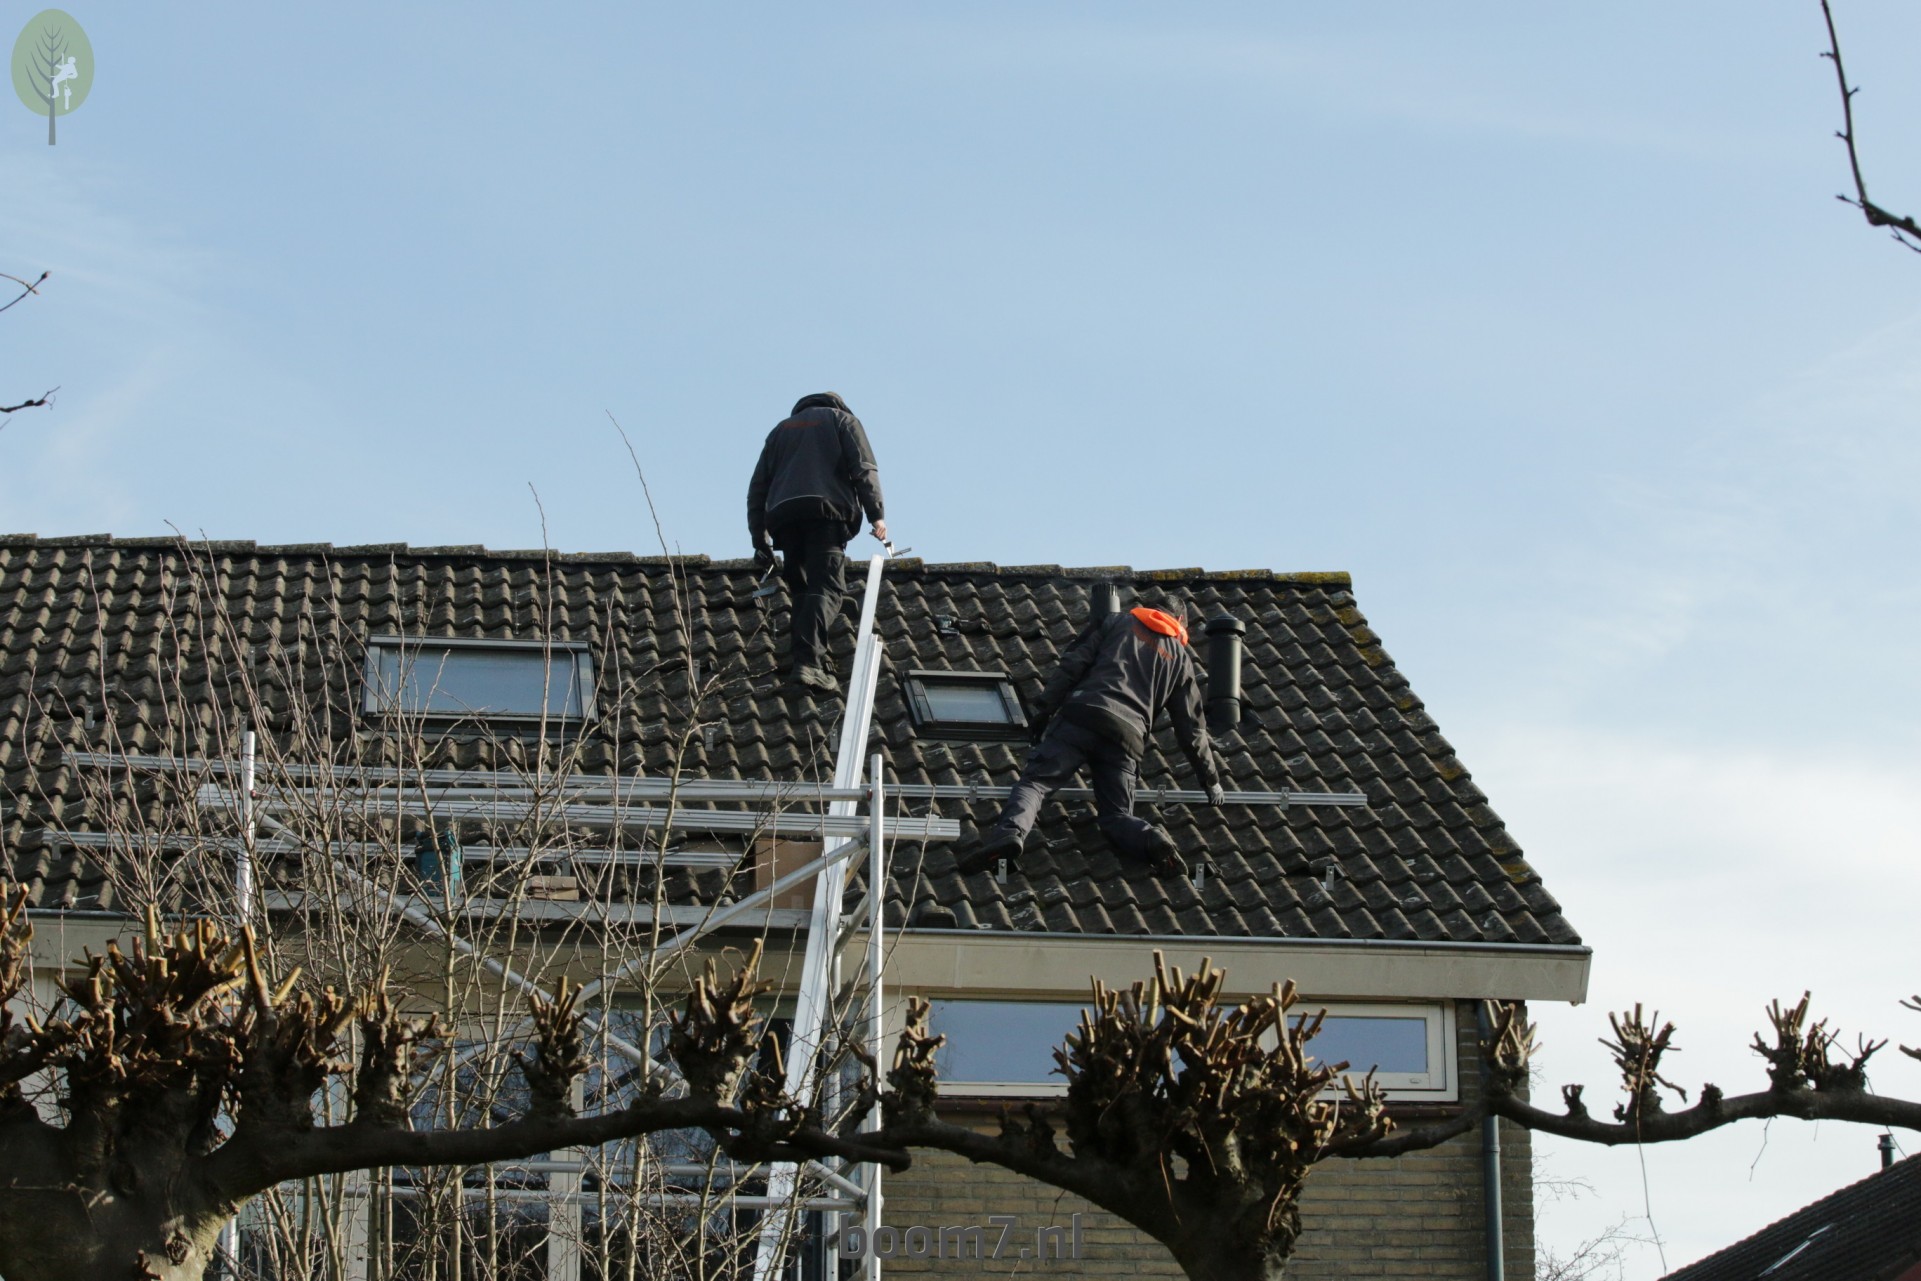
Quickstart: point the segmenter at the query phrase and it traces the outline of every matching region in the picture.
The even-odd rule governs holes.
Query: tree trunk
[[[86,1143],[87,1135],[59,1129],[16,1115],[12,1124],[0,1123],[0,1275],[11,1281],[199,1281],[216,1249],[220,1231],[238,1207],[218,1199],[194,1176],[185,1143],[175,1134],[118,1135],[104,1142]]]
[[[1177,1262],[1192,1281],[1283,1281],[1287,1259],[1234,1238],[1233,1234],[1224,1232],[1202,1240],[1191,1240],[1172,1250]]]
[[[13,1190],[0,1195],[0,1273],[9,1281],[200,1281],[216,1250],[220,1231],[231,1215],[215,1208],[184,1215],[161,1199],[68,1189],[35,1193]]]
[[[54,92],[50,90],[49,99],[49,127],[48,142],[50,146],[56,145],[56,131],[57,97]]]

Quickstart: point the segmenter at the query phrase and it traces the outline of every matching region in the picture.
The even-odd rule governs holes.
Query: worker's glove
[[[774,570],[778,563],[774,551],[770,548],[763,545],[756,547],[753,554],[756,571],[763,577]]]
[[[1216,807],[1224,805],[1226,801],[1226,792],[1222,784],[1217,782],[1208,786],[1206,790],[1207,799],[1209,804]]]

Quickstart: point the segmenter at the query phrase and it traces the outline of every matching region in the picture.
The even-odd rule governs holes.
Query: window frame
[[[1018,741],[1027,738],[1029,725],[1026,713],[1010,676],[1004,671],[966,671],[923,669],[910,669],[902,674],[902,696],[917,736],[964,741]],[[927,693],[928,682],[963,687],[990,687],[999,695],[1008,719],[1002,722],[944,720],[936,714]]]
[[[1456,1102],[1459,1097],[1459,1073],[1455,1071],[1457,1023],[1453,1002],[1327,1001],[1303,998],[1285,1016],[1291,1021],[1324,1011],[1329,1018],[1351,1017],[1368,1018],[1421,1016],[1426,1026],[1426,1039],[1430,1072],[1423,1074],[1380,1072],[1374,1079],[1388,1095],[1389,1102]],[[1354,1063],[1345,1074],[1358,1080],[1366,1075],[1369,1065]],[[1339,1093],[1338,1077],[1327,1092],[1331,1096]],[[1308,1050],[1312,1052],[1315,1044],[1309,1041]]]
[[[587,642],[395,635],[368,636],[363,671],[362,715],[370,718],[415,717],[438,725],[468,722],[508,725],[523,728],[579,725],[595,718],[598,693],[591,647]],[[549,673],[564,673],[570,666],[579,690],[579,712],[498,712],[474,709],[459,711],[429,710],[409,711],[401,707],[397,696],[384,703],[378,695],[381,687],[380,668],[383,651],[418,652],[422,650],[516,652],[546,656]]]
[[[1375,1077],[1378,1084],[1387,1092],[1389,1103],[1451,1103],[1459,1101],[1460,1087],[1457,1060],[1457,1016],[1453,1001],[1325,1001],[1303,997],[1286,1016],[1290,1020],[1324,1011],[1330,1017],[1418,1017],[1424,1022],[1430,1072],[1423,1074],[1382,1072]],[[957,1098],[1005,1098],[1038,1099],[1065,1097],[1068,1082],[1056,1073],[1043,1082],[941,1079],[942,1094]],[[1086,999],[1041,993],[964,996],[942,991],[921,991],[921,995],[934,1002],[982,1005],[1049,1005],[1083,1011],[1092,1008]],[[1346,1074],[1358,1080],[1367,1073],[1367,1065],[1354,1064]],[[1322,1095],[1328,1098],[1342,1097],[1338,1077]],[[890,1035],[898,1034],[899,1011],[890,1011]],[[1271,1047],[1276,1033],[1270,1029],[1263,1042]],[[1248,998],[1229,995],[1223,999],[1234,1003]]]
[[[953,1079],[941,1078],[940,1089],[944,1095],[974,1098],[1056,1098],[1065,1096],[1068,1086],[1065,1077],[1050,1069],[1049,1080],[1035,1082]],[[1078,1026],[1078,1014],[1092,1007],[1087,999],[1040,995],[1015,997],[1005,996],[974,997],[945,994],[923,993],[934,1004],[963,1004],[987,1006],[1024,1005],[1043,1005],[1075,1010],[1076,1016],[1070,1027]],[[930,1030],[938,1031],[930,1022]]]

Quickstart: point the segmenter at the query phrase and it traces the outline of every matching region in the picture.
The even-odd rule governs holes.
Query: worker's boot
[[[1017,860],[1024,849],[1024,838],[1016,832],[993,829],[984,835],[981,844],[971,851],[956,858],[956,867],[964,876],[981,872],[992,871],[1002,859]]]
[[[1170,877],[1186,877],[1190,875],[1188,864],[1174,840],[1163,830],[1155,828],[1145,853],[1149,867],[1155,874]]]

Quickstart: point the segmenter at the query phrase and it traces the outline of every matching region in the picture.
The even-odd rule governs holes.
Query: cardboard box
[[[547,875],[526,877],[522,883],[527,899],[547,901],[578,901],[580,897],[577,877],[572,876]]]
[[[756,892],[765,889],[780,877],[818,859],[824,850],[822,842],[760,837],[751,846],[753,877],[753,888]],[[813,898],[813,883],[808,879],[775,896],[773,907],[811,909]]]

